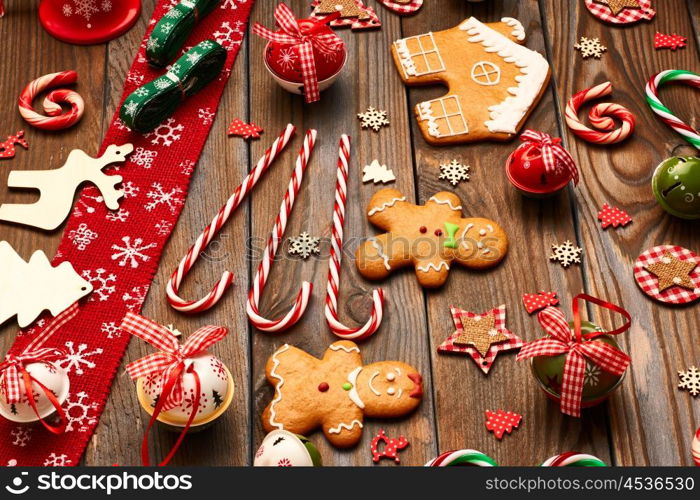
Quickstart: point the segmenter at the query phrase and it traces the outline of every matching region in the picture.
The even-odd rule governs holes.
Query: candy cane
[[[65,84],[74,84],[77,80],[77,73],[71,70],[46,75],[32,81],[23,90],[18,101],[18,106],[21,116],[31,125],[41,129],[50,130],[65,129],[77,123],[82,117],[84,110],[84,102],[81,96],[73,90],[63,89],[54,90],[47,95],[43,102],[43,106],[47,116],[42,115],[34,110],[32,102],[36,95],[45,89]],[[66,103],[70,105],[71,109],[65,113],[60,103]]]
[[[700,426],[696,432],[693,440],[691,449],[693,458],[695,465],[700,467]]]
[[[568,452],[551,457],[541,464],[542,467],[561,467],[565,466],[580,467],[606,467],[607,465],[597,457],[587,454],[572,452]]]
[[[684,70],[665,70],[651,77],[646,86],[646,96],[647,102],[653,112],[665,123],[696,148],[700,150],[700,133],[675,116],[667,107],[662,104],[658,97],[658,89],[667,82],[681,82],[700,89],[700,75]]]
[[[332,332],[339,337],[346,339],[364,339],[375,333],[382,321],[384,294],[382,289],[373,291],[373,305],[371,315],[367,322],[362,327],[354,328],[349,328],[339,321],[337,310],[337,301],[339,290],[339,281],[343,249],[343,231],[347,193],[348,165],[350,154],[350,140],[347,135],[343,134],[340,139],[333,219],[331,250],[329,265],[325,311],[326,320]]]
[[[203,230],[171,276],[166,288],[166,293],[168,301],[173,308],[181,312],[194,313],[205,311],[218,302],[226,291],[232,284],[234,277],[231,272],[225,271],[220,279],[214,286],[207,296],[195,301],[189,301],[181,298],[178,294],[182,281],[203,251],[226,223],[243,199],[247,196],[281,151],[285,148],[295,131],[295,126],[288,124],[271,146],[259,160],[257,164],[244,179],[207,227]]]
[[[449,451],[441,454],[424,465],[427,467],[464,466],[494,467],[498,465],[492,458],[478,451],[470,449],[462,449],[464,450]]]
[[[283,317],[275,320],[270,320],[261,316],[259,312],[260,295],[264,289],[276,251],[285,231],[287,221],[292,209],[304,175],[316,138],[316,130],[307,130],[303,145],[296,160],[296,164],[271,233],[268,239],[264,254],[253,281],[253,286],[249,292],[246,311],[250,321],[257,329],[267,332],[277,332],[282,331],[296,324],[305,312],[312,290],[312,284],[306,281],[303,282],[292,309]]]
[[[597,144],[612,144],[624,141],[635,129],[635,116],[624,106],[612,103],[598,103],[590,110],[589,115],[590,122],[597,130],[590,129],[579,121],[577,114],[582,104],[590,100],[606,96],[612,94],[612,86],[610,82],[606,82],[592,88],[576,93],[567,103],[565,114],[566,123],[575,135],[589,142]],[[616,117],[623,123],[616,130],[616,124],[612,117]]]

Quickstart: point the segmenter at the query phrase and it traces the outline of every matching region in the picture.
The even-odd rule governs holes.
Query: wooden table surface
[[[486,274],[454,268],[446,285],[436,292],[420,289],[411,270],[397,274],[381,284],[387,295],[385,319],[379,332],[361,346],[365,360],[399,359],[415,366],[424,374],[426,391],[423,403],[413,415],[396,421],[368,420],[361,443],[353,449],[335,452],[318,432],[311,435],[327,465],[371,465],[369,442],[381,427],[390,435],[404,434],[412,444],[401,454],[403,464],[420,465],[444,450],[466,448],[480,449],[503,465],[537,465],[551,455],[570,450],[591,453],[615,465],[691,465],[691,436],[700,423],[700,400],[677,388],[677,371],[700,363],[700,317],[697,306],[673,308],[656,305],[640,292],[632,277],[633,261],[647,248],[668,242],[700,251],[700,224],[670,217],[657,206],[649,185],[654,166],[671,155],[697,153],[654,117],[644,101],[644,85],[650,75],[663,69],[699,70],[700,1],[658,0],[655,20],[626,27],[609,27],[591,16],[579,0],[490,0],[476,5],[460,0],[427,0],[418,15],[401,19],[371,0],[382,20],[382,29],[369,32],[338,31],[350,50],[343,77],[312,106],[285,92],[268,75],[262,61],[263,39],[249,35],[238,57],[208,141],[199,162],[183,213],[166,249],[142,314],[187,332],[208,323],[227,325],[232,333],[214,350],[231,369],[237,386],[233,405],[214,427],[188,437],[172,463],[183,465],[248,465],[264,434],[258,417],[273,394],[263,375],[266,360],[282,343],[291,343],[319,357],[333,340],[323,316],[337,143],[342,132],[353,137],[345,240],[353,252],[361,239],[376,233],[364,217],[364,208],[377,187],[360,183],[362,166],[377,158],[396,172],[395,187],[422,204],[436,191],[453,190],[462,198],[466,214],[499,220],[509,235],[512,247],[504,263]],[[442,94],[442,88],[405,89],[390,58],[390,43],[398,38],[452,27],[471,15],[487,23],[505,16],[519,18],[528,32],[527,46],[547,55],[553,70],[551,84],[525,126],[561,137],[577,161],[583,179],[578,187],[541,202],[520,196],[503,173],[505,160],[518,142],[431,148],[423,139],[412,116],[414,104]],[[24,127],[32,146],[0,169],[0,201],[20,199],[5,187],[9,170],[59,167],[73,147],[95,154],[121,95],[121,85],[145,30],[155,0],[145,0],[140,21],[126,35],[105,45],[79,47],[55,41],[39,26],[35,2],[8,1],[9,15],[0,21],[0,113],[3,136]],[[507,326],[528,342],[543,335],[535,317],[524,312],[521,293],[556,290],[568,314],[573,296],[582,290],[627,308],[634,319],[631,330],[621,336],[621,347],[632,356],[632,365],[621,388],[604,404],[584,412],[582,419],[565,417],[539,390],[526,362],[516,362],[513,353],[500,356],[487,377],[466,357],[437,354],[437,346],[453,331],[450,304],[480,313],[500,304],[507,304]],[[247,291],[286,186],[301,134],[238,211],[186,281],[182,294],[191,298],[204,293],[226,268],[236,273],[235,285],[217,307],[199,316],[183,316],[170,309],[164,298],[164,283],[185,251],[275,136],[288,123],[319,130],[317,146],[285,236],[306,232],[323,238],[321,255],[305,261],[285,258],[274,265],[262,302],[262,312],[274,318],[288,309],[302,280],[314,282],[314,297],[301,323],[283,335],[263,334],[251,328],[244,313]],[[137,402],[134,384],[121,369],[114,381],[110,398],[83,460],[89,465],[140,464],[139,447],[148,418]],[[80,125],[60,133],[45,133],[27,126],[16,113],[16,99],[24,85],[37,76],[62,69],[76,69],[87,110]],[[573,137],[561,119],[569,95],[608,79],[614,84],[613,101],[626,105],[637,117],[637,129],[630,141],[610,147],[596,147]],[[366,321],[374,284],[357,276],[352,258],[345,258],[341,282],[341,319],[353,325]],[[48,233],[2,224],[0,232],[26,259],[35,248],[53,254],[63,231]],[[501,408],[524,414],[521,428],[499,442],[484,427],[484,410]],[[663,101],[698,128],[700,115],[697,96],[690,88],[676,86],[663,90]],[[547,260],[551,244],[570,239],[583,247],[583,264],[566,269]],[[595,216],[605,202],[626,209],[635,221],[624,229],[603,231]],[[454,188],[438,178],[439,165],[454,158],[471,166],[471,180]],[[262,140],[249,142],[225,136],[227,124],[237,116],[265,127]],[[387,110],[392,124],[378,133],[362,130],[355,114],[370,106]],[[579,36],[598,37],[608,49],[601,59],[583,60],[573,47]],[[689,36],[688,46],[680,51],[653,50],[655,31]],[[257,0],[250,20],[272,26],[275,1]],[[154,433],[155,453],[163,457],[177,436],[160,428]],[[144,342],[131,341],[124,364],[152,351]],[[6,324],[0,333],[3,354],[14,340],[15,324]],[[309,0],[288,1],[298,15],[306,14]],[[596,313],[594,320],[611,327],[611,317]]]

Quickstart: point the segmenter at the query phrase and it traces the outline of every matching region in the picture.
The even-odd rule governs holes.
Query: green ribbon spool
[[[201,19],[207,15],[219,4],[221,0],[183,0],[173,7],[161,18],[152,31],[146,46],[146,56],[149,63],[158,67],[163,67],[173,60],[184,45],[195,26]]]
[[[126,98],[120,110],[120,118],[130,129],[143,133],[149,132],[175,112],[183,99],[196,93],[217,77],[223,68],[227,57],[227,51],[217,42],[210,40],[204,40],[191,49],[175,62],[167,73],[138,88]]]

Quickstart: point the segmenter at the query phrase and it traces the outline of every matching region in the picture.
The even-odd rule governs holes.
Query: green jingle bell
[[[582,408],[592,407],[604,401],[621,382],[624,376],[619,376],[608,373],[587,359],[584,375],[584,381],[581,404]],[[554,356],[539,356],[531,359],[531,364],[533,374],[548,397],[556,402],[560,400],[566,354]],[[585,335],[590,333],[602,331],[598,326],[590,322],[584,321],[581,324],[581,333]],[[606,343],[618,349],[618,344],[612,336],[603,335],[593,340]],[[573,323],[569,322],[570,327],[573,328]]]
[[[688,157],[674,157],[664,160],[656,169],[652,178],[652,189],[659,205],[667,212],[674,216],[685,219],[700,219],[700,157],[690,156]]]
[[[254,466],[269,466],[278,467],[283,466],[287,467],[296,466],[322,466],[322,460],[319,452],[313,443],[303,436],[299,435],[283,430],[275,430],[267,434],[257,451],[254,460]]]

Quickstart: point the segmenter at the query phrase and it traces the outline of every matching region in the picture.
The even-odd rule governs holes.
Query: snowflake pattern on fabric
[[[440,164],[440,170],[439,179],[446,180],[453,186],[455,186],[462,181],[468,181],[470,178],[469,173],[470,169],[470,165],[464,165],[453,159],[447,164]]]
[[[134,151],[129,157],[128,161],[146,169],[150,169],[152,165],[154,160],[157,156],[159,152],[152,150],[148,150],[141,147],[137,147]]]
[[[68,237],[73,243],[77,248],[78,250],[82,251],[86,249],[89,244],[93,241],[98,238],[98,234],[88,228],[87,224],[81,223],[77,229],[69,231]]]
[[[171,189],[167,191],[163,188],[162,184],[156,182],[152,184],[152,190],[146,193],[146,197],[152,200],[144,206],[145,210],[150,212],[162,205],[170,210],[170,212],[174,214],[180,206],[184,204],[184,198],[180,195],[184,194],[181,189],[177,187]]]
[[[554,244],[552,246],[552,253],[549,258],[550,260],[559,262],[565,269],[573,263],[581,263],[581,258],[582,248],[574,246],[571,241],[567,240],[562,244],[558,245]]]
[[[106,219],[113,222],[126,222],[130,213],[130,212],[124,209],[120,208],[119,210],[115,211],[111,211],[106,214]]]
[[[93,291],[87,300],[92,301],[96,300],[103,301],[108,300],[111,295],[115,291],[116,275],[112,273],[107,273],[106,269],[100,268],[94,271],[88,270],[83,271],[81,275],[83,278],[90,282],[93,287]]]
[[[72,464],[72,460],[70,460],[66,454],[62,454],[58,455],[54,452],[51,452],[49,456],[43,461],[43,466],[60,467],[64,467]]]
[[[173,224],[168,221],[164,220],[161,220],[161,221],[155,224],[154,227],[156,231],[156,233],[160,236],[164,236],[170,233],[171,228],[172,230]]]
[[[586,37],[581,37],[578,44],[573,45],[575,49],[580,51],[583,58],[585,59],[592,56],[592,57],[600,59],[602,53],[608,49],[601,44],[599,38],[594,38],[590,39]]]
[[[126,292],[122,295],[122,299],[125,303],[128,310],[134,312],[138,312],[138,309],[145,299],[148,291],[149,287],[141,285],[132,288],[131,292]]]
[[[688,391],[694,397],[700,395],[700,371],[696,366],[692,366],[686,371],[680,371],[678,372],[680,379],[680,381],[678,385],[679,389],[683,389]]]
[[[75,394],[70,394],[64,405],[64,410],[67,422],[65,431],[70,432],[74,431],[81,432],[86,432],[90,426],[97,422],[97,418],[94,413],[97,409],[97,403],[90,401],[88,394],[84,390]]]
[[[377,133],[383,126],[388,126],[390,123],[387,117],[387,112],[378,110],[371,106],[363,113],[358,113],[357,115],[361,122],[361,128],[370,128]]]
[[[125,267],[128,263],[131,268],[137,268],[141,262],[147,262],[151,257],[144,252],[157,246],[157,243],[144,244],[142,237],[133,239],[129,236],[125,236],[121,238],[123,245],[114,244],[110,247],[116,252],[111,255],[112,260],[118,260],[118,266]]]
[[[96,364],[88,358],[99,355],[103,353],[103,349],[98,347],[88,351],[88,345],[84,343],[79,344],[76,349],[74,341],[65,341],[66,352],[66,356],[63,358],[57,361],[58,366],[64,369],[68,374],[73,373],[80,375],[84,374],[84,368],[90,369],[95,368]]]
[[[319,244],[320,238],[311,237],[307,232],[303,232],[297,237],[289,238],[290,245],[289,250],[290,254],[297,255],[306,260],[312,253],[317,254],[320,252]]]
[[[105,334],[107,339],[112,339],[121,337],[121,330],[118,325],[114,322],[103,322],[100,328],[101,332]]]
[[[20,425],[10,431],[10,434],[13,439],[12,441],[12,445],[21,447],[25,447],[31,439],[32,428]]]
[[[143,137],[151,139],[151,144],[156,145],[170,146],[181,138],[180,132],[184,131],[184,126],[181,124],[177,124],[174,118],[169,118],[161,123],[152,131],[147,134]]]
[[[216,114],[211,111],[211,108],[200,108],[198,111],[198,117],[202,120],[202,124],[204,125],[208,125],[212,123],[215,115]]]
[[[244,34],[243,29],[246,25],[239,21],[234,22],[234,26],[231,26],[231,21],[224,21],[221,25],[218,30],[213,33],[216,42],[218,43],[227,50],[233,50],[234,47],[241,44]]]

